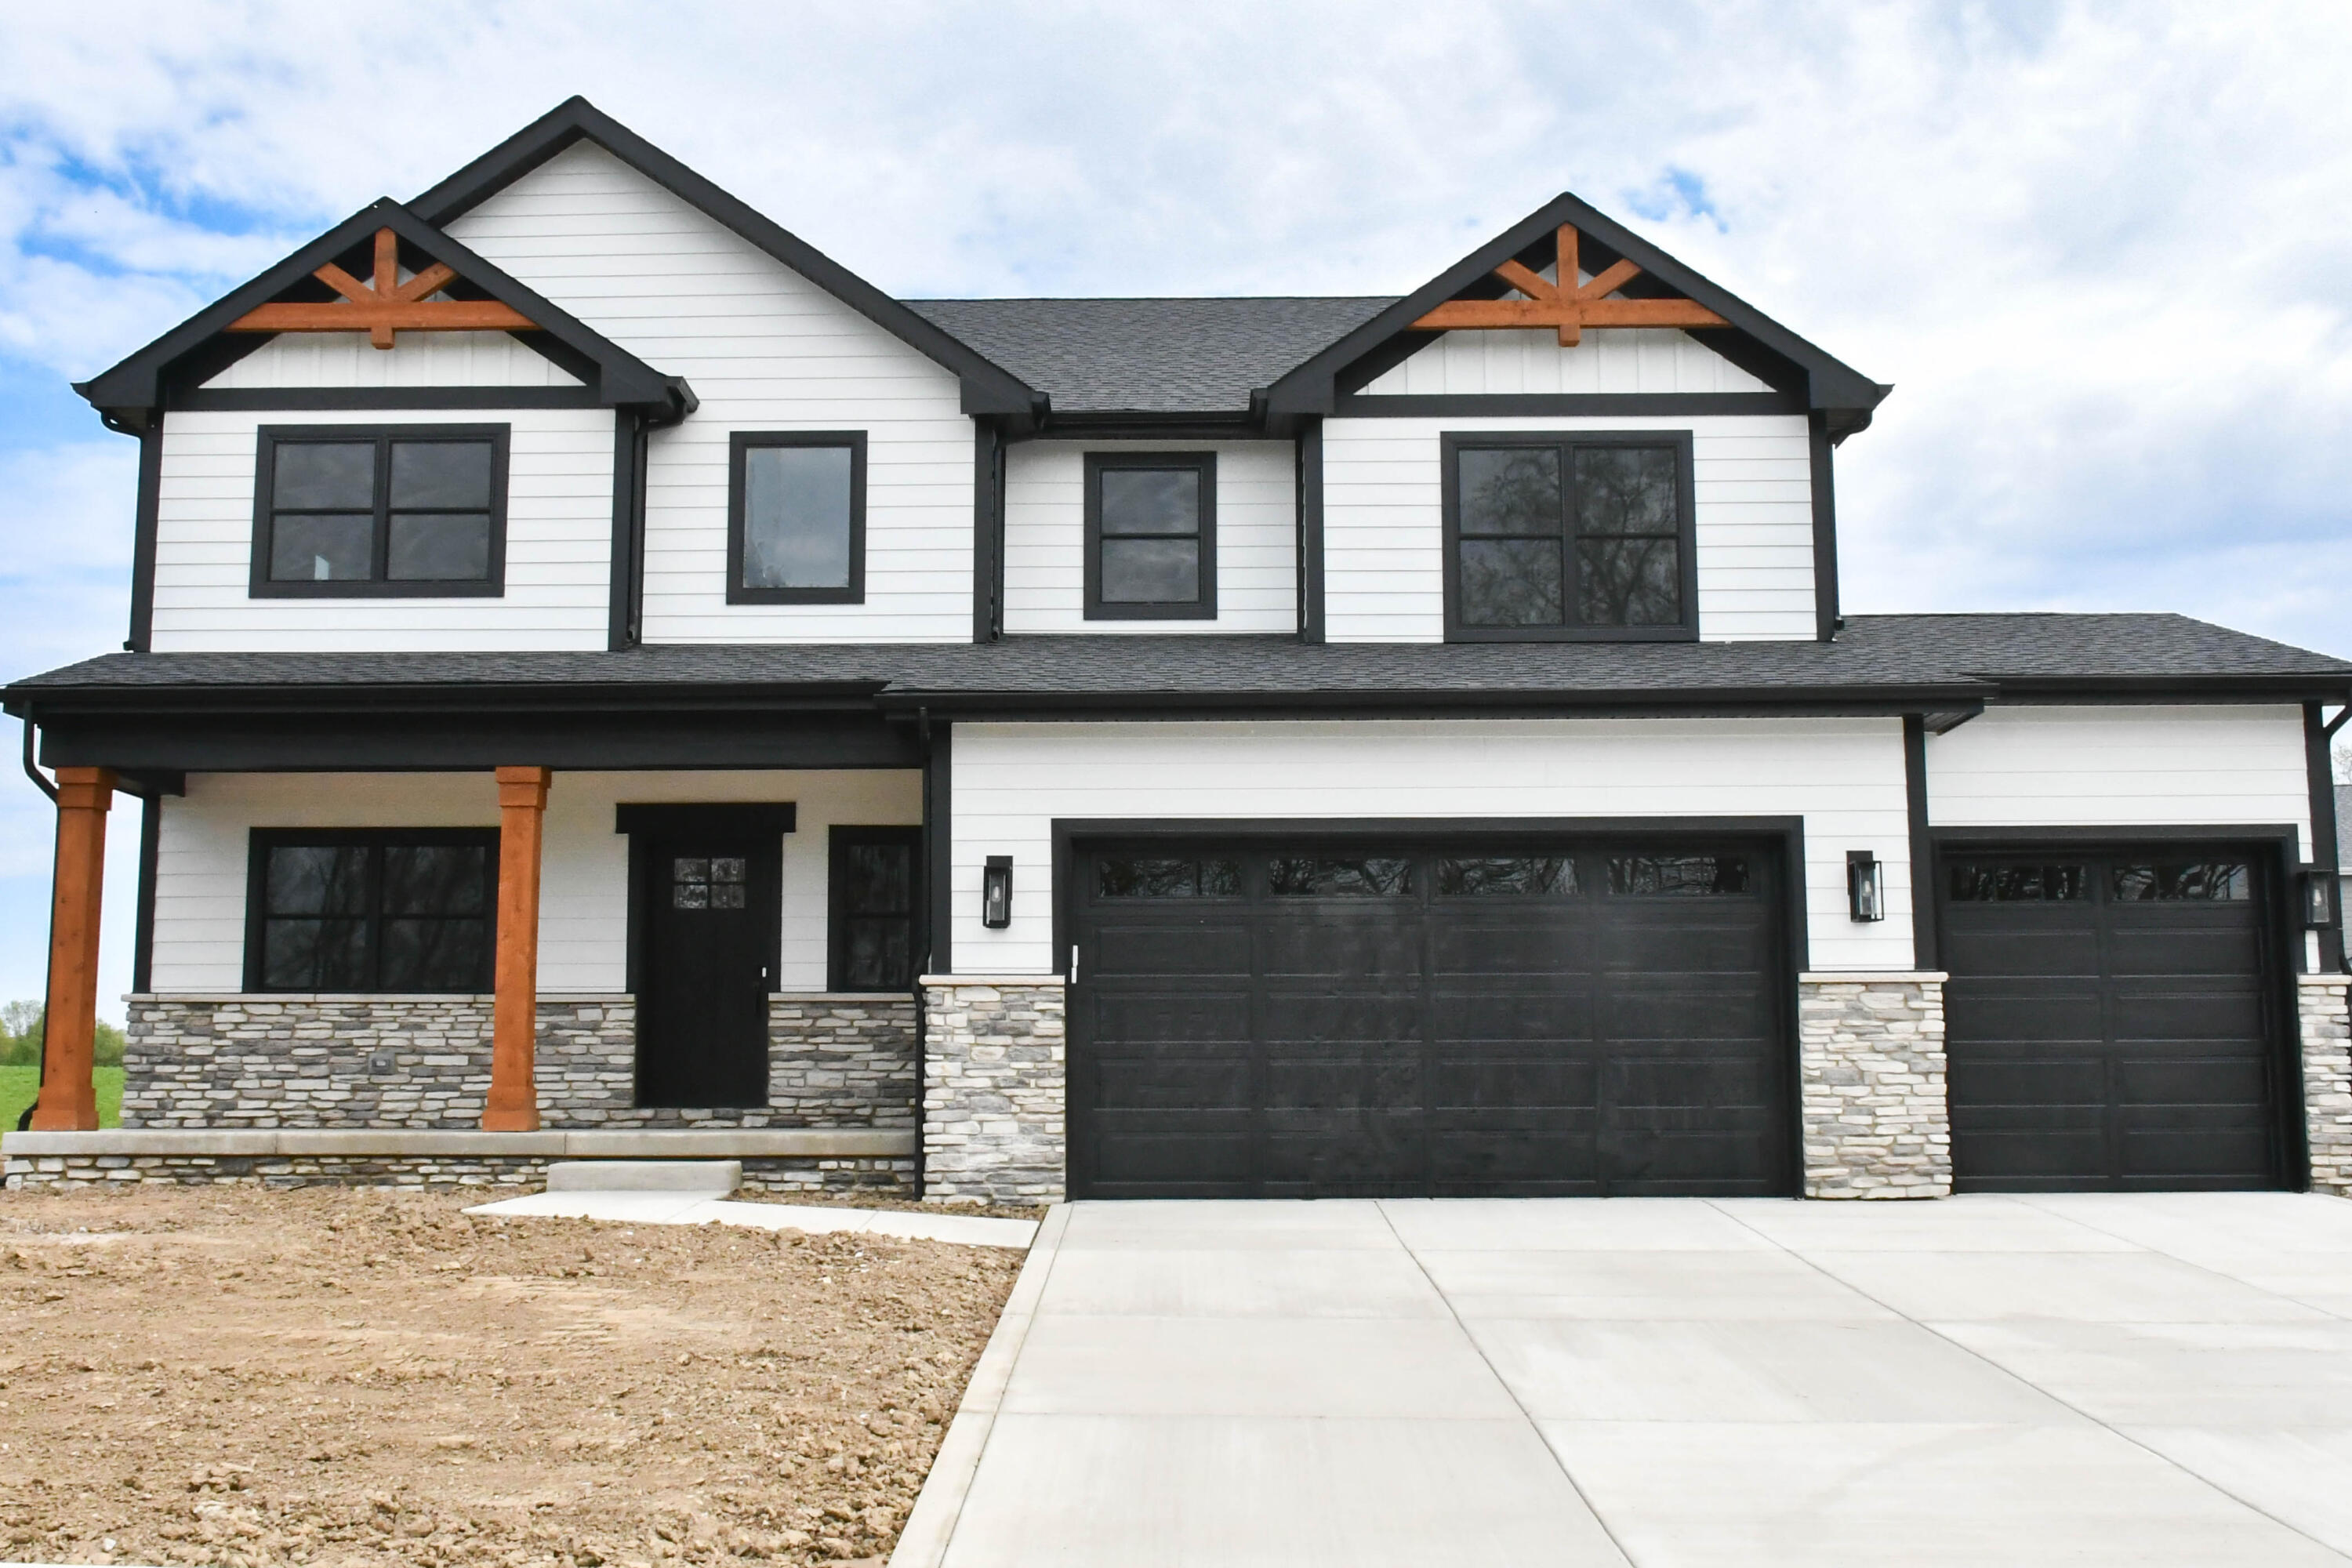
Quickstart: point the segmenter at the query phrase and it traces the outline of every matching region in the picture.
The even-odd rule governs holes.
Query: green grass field
[[[39,1068],[33,1065],[0,1066],[0,1130],[13,1131],[26,1110],[34,1102],[38,1089]],[[103,1128],[119,1127],[125,1071],[121,1066],[99,1066],[94,1068],[94,1083],[99,1105],[100,1125]]]

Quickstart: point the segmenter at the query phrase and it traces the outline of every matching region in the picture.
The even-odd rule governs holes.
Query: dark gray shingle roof
[[[30,678],[8,689],[10,701],[81,695],[320,689],[345,686],[474,689],[491,687],[700,687],[733,689],[846,686],[905,700],[919,696],[1014,698],[1452,695],[1673,699],[1748,691],[1764,699],[1920,690],[1990,692],[1985,682],[2196,686],[2214,682],[2304,682],[2352,689],[2352,663],[2174,615],[2026,615],[1855,616],[1835,641],[1307,645],[1281,636],[1102,635],[1013,637],[996,644],[711,645],[649,647],[621,652],[111,654]]]
[[[1252,389],[1263,388],[1394,302],[1391,298],[1256,298],[941,300],[905,301],[910,308],[1050,397],[1056,412],[1246,413]]]

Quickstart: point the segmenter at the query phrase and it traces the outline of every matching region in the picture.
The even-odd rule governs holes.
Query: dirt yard
[[[1019,1252],[876,1238],[464,1215],[462,1206],[491,1198],[337,1190],[151,1189],[83,1195],[0,1193],[0,1306],[11,1331],[0,1354],[0,1560],[195,1563],[625,1565],[753,1560],[825,1563],[887,1557],[1019,1268]]]

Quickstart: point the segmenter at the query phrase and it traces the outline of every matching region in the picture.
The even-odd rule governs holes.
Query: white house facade
[[[1404,298],[895,300],[577,99],[411,202],[380,201],[79,390],[141,448],[132,619],[124,649],[7,687],[31,773],[60,807],[43,1096],[5,1147],[9,1182],[514,1179],[574,1155],[730,1157],[762,1187],[889,1186],[945,1203],[1090,1197],[1696,1194],[1927,1198],[1957,1191],[2352,1186],[2352,1078],[2329,741],[2352,700],[2352,664],[2169,615],[1849,616],[1838,600],[1832,461],[1889,392],[1570,195],[1557,199]],[[143,814],[123,1127],[98,1131],[89,1063],[103,816],[120,793]]]

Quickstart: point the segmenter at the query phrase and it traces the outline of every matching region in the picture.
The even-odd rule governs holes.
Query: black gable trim
[[[768,217],[576,95],[415,199],[409,205],[431,222],[444,225],[585,138],[721,224],[961,378],[964,412],[1027,417],[1043,411],[1043,395],[932,322],[799,239]]]
[[[1493,268],[1510,258],[1535,267],[1551,262],[1555,232],[1564,223],[1579,230],[1583,259],[1596,269],[1622,258],[1643,269],[1623,290],[1633,297],[1685,296],[1723,315],[1729,327],[1695,331],[1694,337],[1778,390],[1802,395],[1808,408],[1823,412],[1836,437],[1864,427],[1891,387],[1876,384],[1571,195],[1563,194],[1284,376],[1268,390],[1267,408],[1276,421],[1332,413],[1337,397],[1360,387],[1442,334],[1414,331],[1410,324],[1437,304],[1454,298],[1497,298],[1506,290]]]
[[[663,374],[397,203],[385,197],[369,205],[119,363],[75,389],[104,414],[132,424],[247,353],[275,334],[226,334],[229,323],[292,288],[310,283],[316,268],[365,244],[378,229],[389,227],[407,247],[457,269],[461,280],[452,287],[503,301],[540,324],[540,331],[515,334],[520,341],[588,382],[591,398],[602,405],[656,407],[670,418],[681,417],[696,405],[684,381]]]

